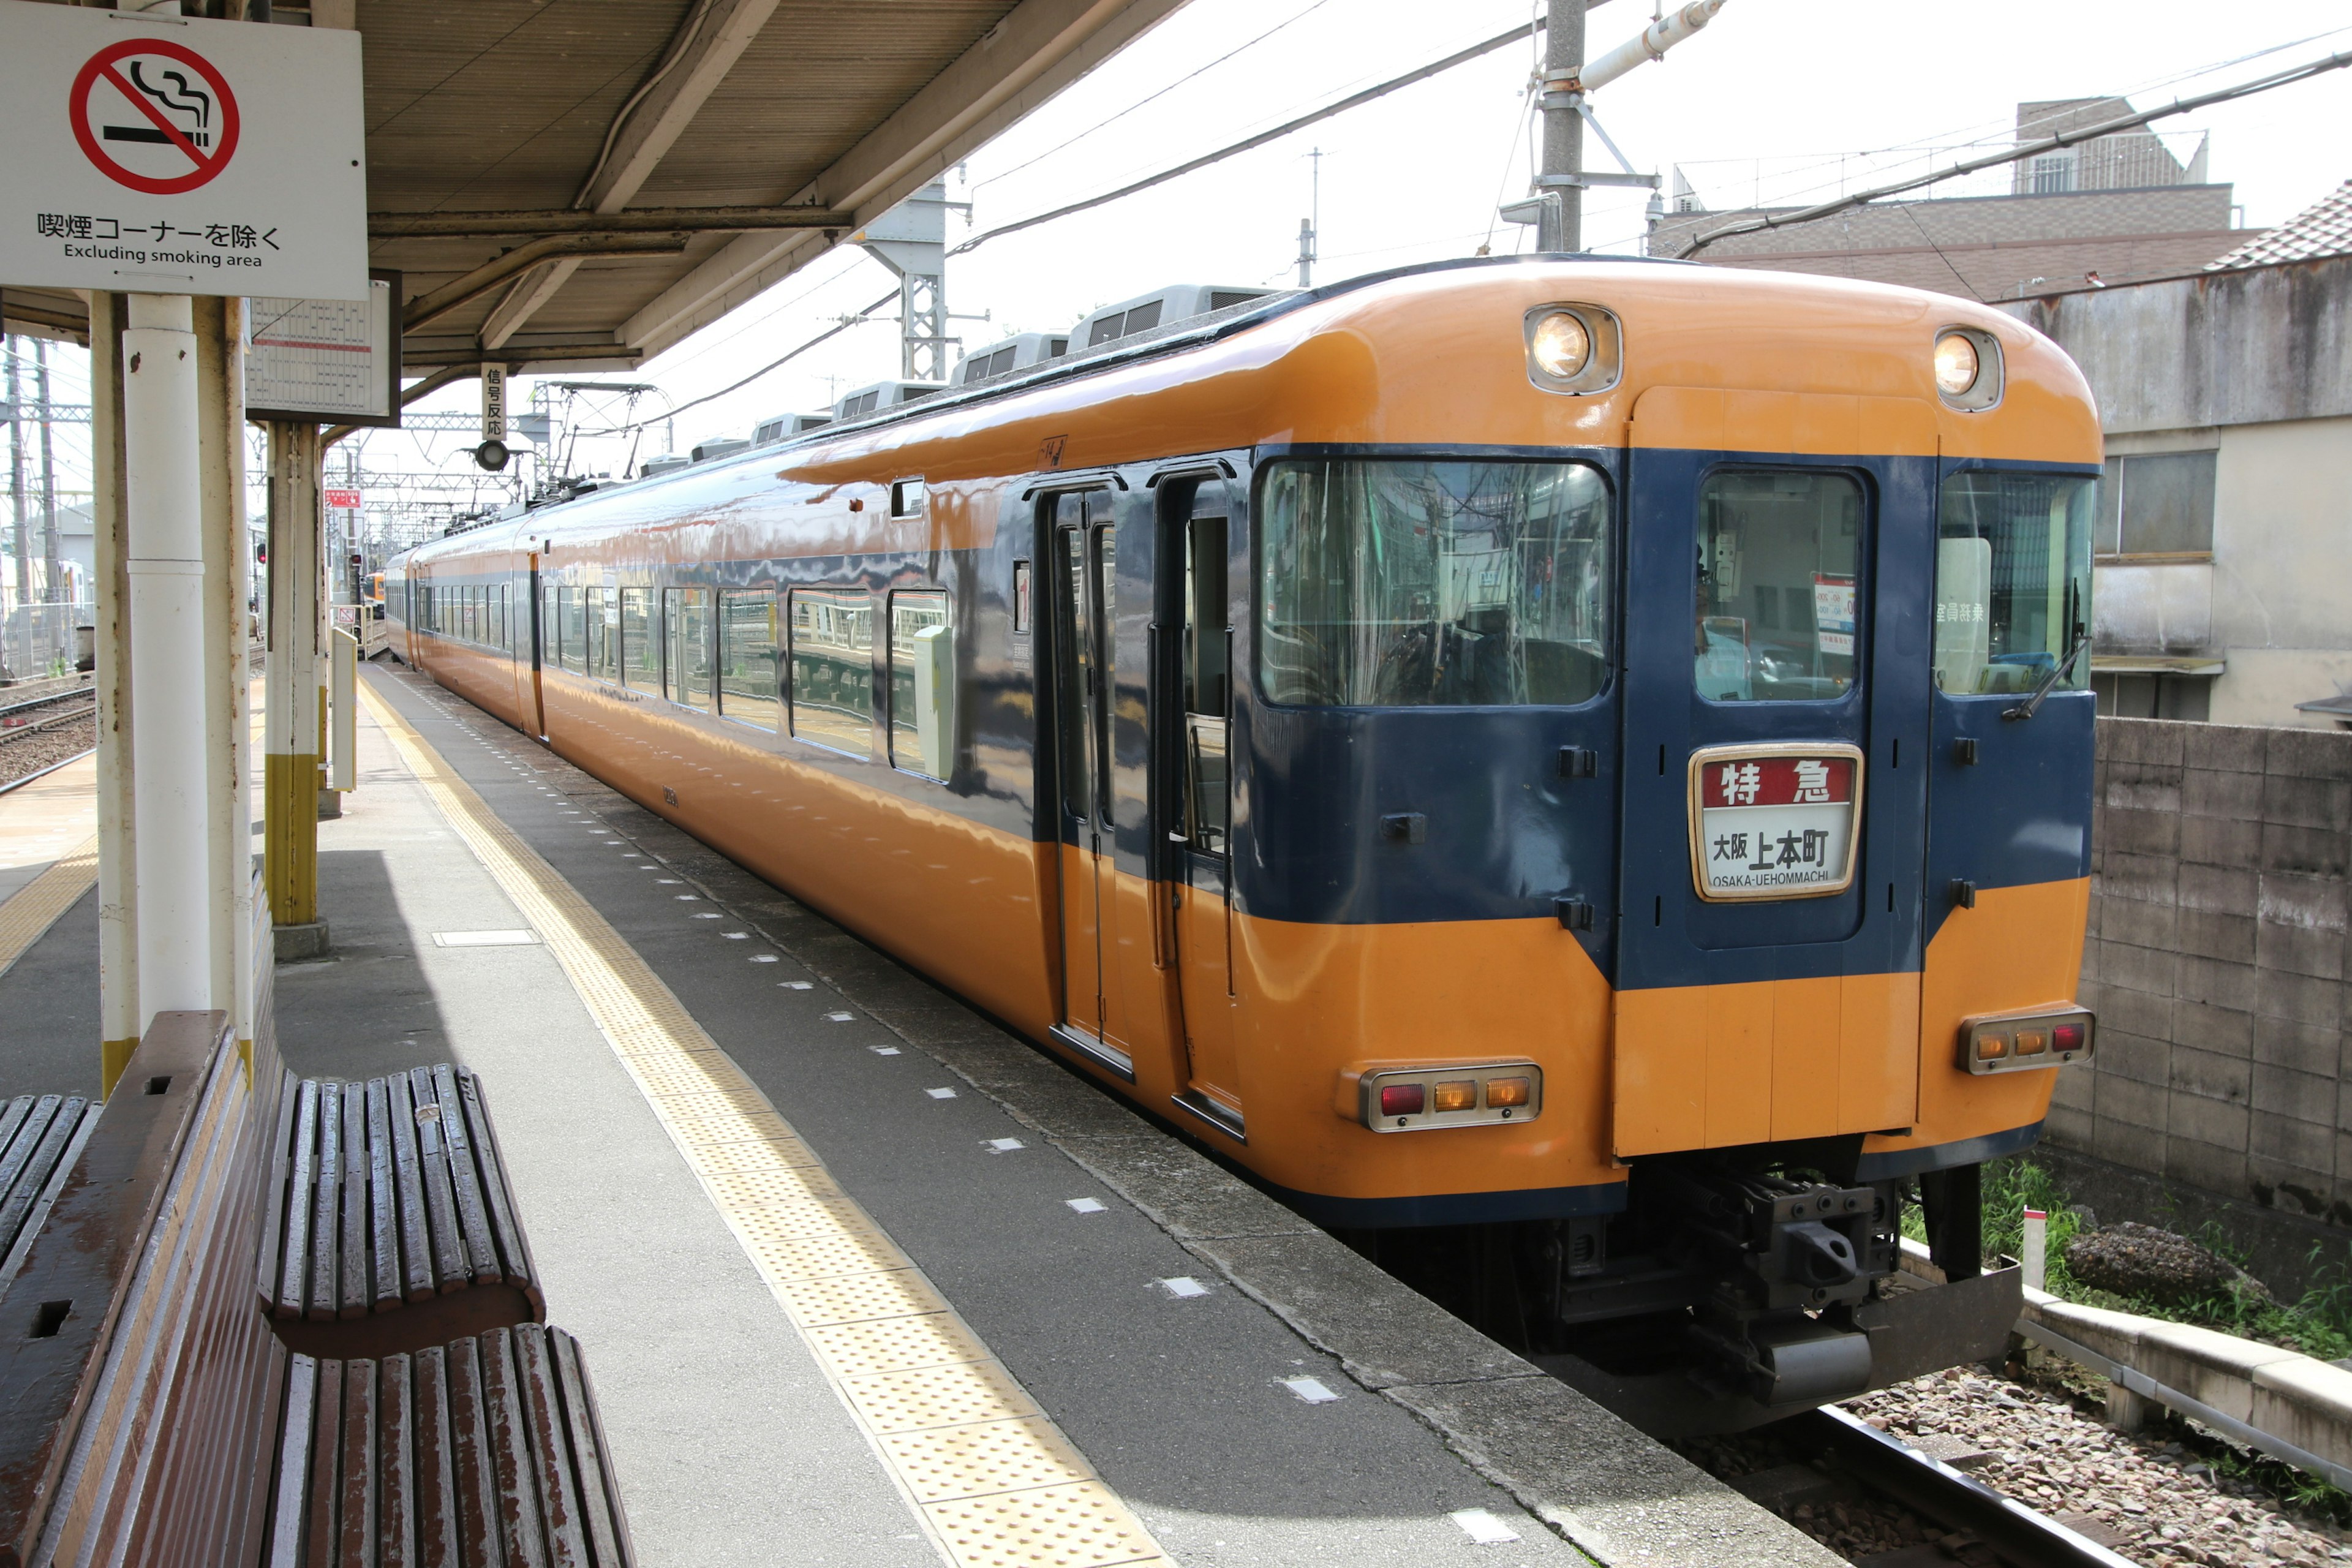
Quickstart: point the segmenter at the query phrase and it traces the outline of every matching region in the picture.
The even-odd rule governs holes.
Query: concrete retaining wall
[[[2062,1071],[2045,1135],[2050,1143],[2179,1184],[2352,1231],[2352,1065],[2347,1058],[2347,852],[2352,850],[2352,732],[2227,726],[2147,720],[2099,719],[2090,931],[2080,997],[2098,1012],[2102,1031],[2093,1064]]]

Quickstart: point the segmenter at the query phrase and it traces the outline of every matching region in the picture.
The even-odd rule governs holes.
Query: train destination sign
[[[360,42],[357,33],[0,0],[0,129],[10,153],[0,163],[0,284],[152,292],[363,300],[368,296]]]
[[[1855,827],[1861,792],[1861,753],[1848,745],[1800,748],[1746,746],[1715,748],[1694,755],[1691,771],[1694,868],[1698,892],[1711,901],[1817,896],[1842,891],[1852,880],[1856,844]]]

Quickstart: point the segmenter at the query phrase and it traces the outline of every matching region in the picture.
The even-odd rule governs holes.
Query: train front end
[[[1233,1100],[1246,1106],[1251,1163],[1302,1207],[1480,1324],[1658,1429],[1730,1428],[1999,1350],[2018,1309],[2014,1272],[1979,1268],[1977,1168],[2034,1141],[2059,1068],[2092,1052],[2095,1022],[2074,1003],[2087,912],[2094,703],[2088,689],[2089,556],[2101,437],[2082,378],[2053,345],[1998,312],[1926,293],[1789,276],[1601,262],[1431,271],[1324,301],[1303,312],[1281,440],[1259,445],[1250,478],[1247,617],[1235,614],[1232,851]],[[1933,1256],[1902,1268],[1902,1217],[1920,1205]]]

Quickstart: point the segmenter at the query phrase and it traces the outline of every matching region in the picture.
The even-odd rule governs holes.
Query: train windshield
[[[1328,459],[1273,464],[1262,492],[1259,679],[1268,700],[1285,704],[1338,706],[1576,704],[1598,695],[1605,680],[1610,572],[1607,487],[1597,470],[1578,463]]]
[[[1854,682],[1864,512],[1864,493],[1854,479],[1837,473],[1727,471],[1711,475],[1699,494],[1694,677],[1699,694],[1713,700],[1835,700]]]
[[[1937,567],[1934,674],[1937,688],[1952,695],[2013,693],[2030,690],[2073,652],[2088,629],[2095,480],[2084,477],[1976,471],[1953,475],[1941,487]],[[2076,658],[2058,684],[2078,689],[2088,685],[2089,659]]]

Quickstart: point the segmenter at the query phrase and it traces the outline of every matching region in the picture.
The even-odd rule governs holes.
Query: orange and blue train
[[[2094,713],[2084,658],[2100,427],[2082,376],[2049,340],[1988,307],[1894,287],[1669,263],[1553,257],[1427,266],[1246,302],[801,436],[461,531],[400,557],[385,580],[397,650],[415,667],[940,982],[1573,1382],[1665,1429],[1737,1426],[1997,1349],[2017,1311],[2014,1271],[1979,1268],[1978,1168],[2034,1142],[2058,1068],[2092,1051],[2094,1020],[2074,1002],[2088,906]],[[1900,1242],[1915,1203],[1928,1242]]]

